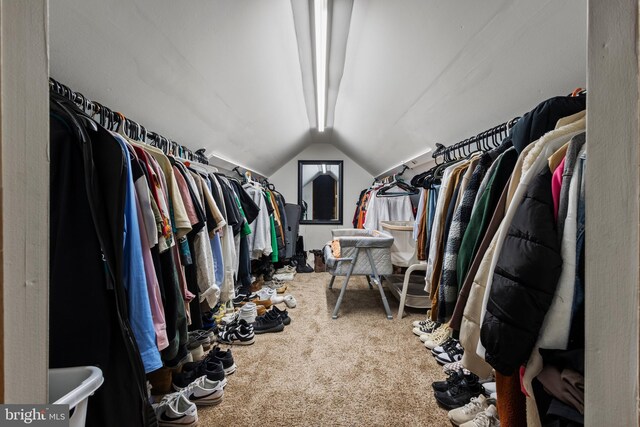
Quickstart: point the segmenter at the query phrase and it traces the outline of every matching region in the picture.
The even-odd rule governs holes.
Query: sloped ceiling
[[[441,2],[435,0],[373,1],[354,0],[343,73],[337,97],[332,130],[320,135],[308,129],[316,125],[304,96],[302,71],[290,0],[258,0],[230,1],[192,0],[188,2],[164,0],[57,0],[50,2],[51,76],[192,149],[201,148],[268,176],[313,141],[331,142],[375,176],[439,143],[447,145],[523,113],[542,100],[586,84],[586,2],[580,0],[550,1],[502,0]]]

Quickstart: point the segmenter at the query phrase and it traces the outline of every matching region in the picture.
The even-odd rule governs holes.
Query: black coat
[[[481,341],[486,350],[485,360],[499,372],[505,375],[512,375],[522,363],[526,362],[536,342],[543,322],[554,296],[562,269],[561,247],[558,241],[551,190],[551,173],[548,166],[532,180],[510,226],[495,268],[486,311],[481,330]]]

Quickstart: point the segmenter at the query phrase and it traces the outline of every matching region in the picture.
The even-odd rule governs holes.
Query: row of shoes
[[[233,374],[237,368],[230,349],[225,351],[216,346],[200,361],[184,363],[178,370],[182,371],[172,374],[172,387],[175,392],[165,395],[160,402],[154,405],[159,426],[194,426],[198,421],[197,406],[213,406],[222,402],[224,395],[224,388],[227,384],[227,376]]]
[[[467,427],[499,427],[500,424],[496,407],[496,389],[493,375],[483,379],[464,368],[462,361],[464,350],[460,342],[451,336],[453,331],[446,325],[427,319],[426,320],[413,322],[413,332],[436,359],[448,376],[446,380],[433,383],[434,396],[439,405],[449,409],[449,419],[453,425]]]

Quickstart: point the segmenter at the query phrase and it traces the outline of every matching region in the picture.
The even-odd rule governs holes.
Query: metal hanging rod
[[[445,146],[441,144],[436,144],[436,149],[432,155],[433,158],[443,157],[444,162],[449,162],[459,160],[466,157],[475,152],[486,151],[499,146],[504,138],[508,135],[509,130],[516,124],[520,117],[516,117],[508,121],[450,146]]]
[[[54,78],[49,78],[50,91],[70,100],[85,113],[92,117],[100,125],[110,130],[117,132],[121,127],[126,136],[132,139],[143,142],[161,149],[165,154],[204,164],[209,164],[208,160],[204,154],[204,149],[196,150],[195,152],[180,144],[155,132],[150,131],[144,126],[126,117],[121,113],[115,111],[96,101],[92,101],[81,93],[73,91],[67,86],[58,82]],[[94,116],[98,116],[97,120]]]

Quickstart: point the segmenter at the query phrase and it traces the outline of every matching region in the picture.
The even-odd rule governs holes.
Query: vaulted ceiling
[[[527,111],[544,98],[567,93],[586,82],[586,2],[581,0],[547,1],[506,0],[441,2],[436,0],[374,1],[353,0],[344,54],[344,71],[338,87],[332,126],[323,135],[309,129],[316,127],[313,94],[308,90],[310,65],[294,19],[292,3],[303,0],[188,1],[152,0],[58,0],[50,2],[51,76],[160,133],[194,149],[206,148],[208,152],[269,176],[299,151],[318,141],[333,143],[374,176],[433,147],[436,142],[448,145]]]

